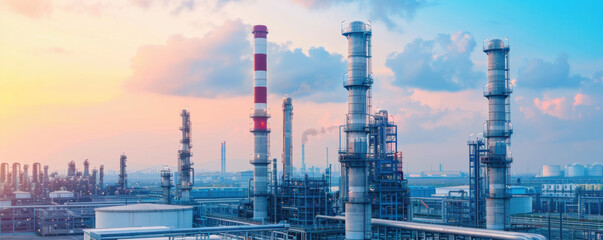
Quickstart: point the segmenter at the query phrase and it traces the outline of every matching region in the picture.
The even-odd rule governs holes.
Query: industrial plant
[[[34,233],[40,237],[68,235],[88,240],[129,239],[278,239],[285,240],[448,239],[505,239],[528,240],[555,239],[603,239],[603,165],[597,164],[545,165],[537,176],[520,176],[511,174],[512,163],[511,138],[513,131],[510,106],[513,86],[509,72],[511,47],[508,39],[490,39],[483,42],[484,62],[487,58],[487,83],[483,86],[484,106],[489,106],[482,133],[476,133],[466,142],[460,138],[459,146],[468,148],[465,171],[446,171],[441,164],[439,171],[408,173],[404,166],[406,148],[399,143],[398,125],[388,110],[373,108],[372,99],[386,97],[371,94],[375,80],[372,70],[373,30],[369,22],[354,21],[342,23],[341,34],[347,42],[347,69],[340,69],[344,77],[342,88],[347,91],[347,110],[338,129],[338,162],[329,163],[328,156],[324,165],[307,167],[305,143],[295,147],[293,141],[301,132],[295,126],[296,96],[282,96],[282,125],[272,117],[268,107],[269,85],[269,31],[266,25],[256,25],[252,27],[253,45],[253,100],[251,113],[241,113],[241,117],[250,117],[253,150],[248,161],[235,163],[249,166],[252,171],[233,172],[228,169],[227,141],[220,140],[220,170],[213,172],[201,171],[193,161],[206,157],[193,149],[191,109],[175,109],[174,114],[180,113],[181,122],[173,122],[174,133],[180,135],[179,148],[173,148],[174,158],[165,161],[167,165],[148,171],[128,171],[128,149],[115,153],[115,159],[102,159],[120,164],[117,171],[106,171],[103,162],[90,159],[69,161],[65,166],[52,166],[39,164],[0,163],[0,238],[5,234]],[[282,152],[270,154],[271,128],[282,128]],[[300,151],[302,158],[296,160],[293,153]],[[229,142],[229,149],[238,147]],[[198,140],[206,136],[193,136]]]

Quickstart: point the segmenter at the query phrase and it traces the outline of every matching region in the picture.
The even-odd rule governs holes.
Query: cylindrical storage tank
[[[510,214],[531,213],[532,211],[532,197],[528,196],[513,196],[510,200]]]
[[[543,165],[542,172],[542,176],[545,177],[560,177],[562,176],[561,167],[560,165]]]
[[[15,195],[15,199],[27,199],[31,198],[31,194],[29,192],[19,191],[15,191],[14,194]]]
[[[585,168],[583,165],[576,163],[573,164],[567,168],[567,177],[584,177],[585,175]]]
[[[96,224],[95,228],[113,228],[136,227],[161,226],[165,226],[173,228],[192,228],[193,212],[193,206],[166,205],[162,204],[135,204],[131,205],[97,208],[95,210]]]
[[[603,175],[603,166],[597,163],[593,163],[595,164],[590,165],[588,169],[587,174],[588,176],[597,177],[602,177]]]
[[[56,198],[74,198],[74,193],[69,191],[54,191],[49,193],[49,197],[53,199]]]

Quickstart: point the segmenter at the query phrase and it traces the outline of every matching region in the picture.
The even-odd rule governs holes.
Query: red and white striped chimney
[[[253,218],[258,221],[262,221],[267,219],[268,201],[267,170],[269,155],[268,147],[269,145],[268,135],[270,131],[267,121],[270,116],[267,107],[267,39],[266,39],[268,32],[267,27],[263,25],[254,25],[253,30],[255,47],[254,60],[254,110],[252,116],[254,122],[251,131],[254,135],[254,155],[250,161],[254,168],[254,188],[253,199],[254,203]]]

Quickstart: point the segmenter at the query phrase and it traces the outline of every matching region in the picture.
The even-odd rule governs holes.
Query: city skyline
[[[252,136],[249,132],[253,77],[251,25],[266,24],[270,31],[268,67],[268,106],[271,110],[271,158],[281,158],[282,98],[286,96],[293,98],[293,165],[300,169],[302,133],[309,129],[326,129],[343,124],[346,108],[346,90],[341,86],[346,68],[347,43],[340,35],[341,20],[371,19],[374,36],[373,69],[376,79],[373,88],[373,107],[390,111],[398,126],[399,150],[404,153],[404,172],[417,172],[444,164],[446,170],[467,170],[467,141],[470,134],[480,133],[487,118],[487,100],[483,97],[482,86],[486,83],[487,57],[482,51],[482,39],[509,37],[511,46],[511,77],[515,85],[512,100],[512,121],[515,131],[511,140],[514,160],[511,172],[538,171],[542,164],[602,163],[603,130],[598,123],[603,117],[599,106],[603,103],[603,48],[596,47],[603,39],[603,18],[599,13],[601,2],[485,2],[477,5],[468,0],[455,3],[436,1],[384,1],[379,4],[369,1],[130,1],[118,2],[88,1],[58,2],[39,0],[26,2],[10,0],[0,2],[2,27],[0,72],[3,86],[0,92],[0,157],[2,162],[39,163],[51,165],[51,171],[66,168],[69,161],[75,160],[78,166],[87,158],[94,168],[103,162],[106,169],[117,169],[121,153],[128,155],[128,166],[134,169],[163,164],[176,165],[179,142],[180,111],[187,108],[191,112],[194,168],[220,169],[220,142],[227,141],[227,171],[251,170]],[[329,146],[329,162],[337,163],[338,130],[328,130],[310,137],[306,146],[306,165],[324,168],[325,148]],[[282,9],[267,14],[265,9]]]

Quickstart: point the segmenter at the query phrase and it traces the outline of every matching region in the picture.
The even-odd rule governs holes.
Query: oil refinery
[[[405,163],[413,158],[402,153],[408,151],[402,140],[405,136],[397,130],[402,119],[394,119],[393,109],[376,109],[372,100],[388,98],[373,93],[373,84],[378,80],[373,73],[373,39],[381,36],[368,21],[342,22],[339,45],[347,45],[347,69],[337,69],[344,77],[342,88],[347,92],[347,113],[338,117],[342,125],[334,127],[338,136],[338,161],[329,162],[328,154],[324,165],[307,167],[310,148],[305,142],[296,147],[293,140],[302,132],[296,125],[299,108],[295,95],[282,96],[282,121],[273,119],[268,105],[271,86],[269,62],[272,47],[268,37],[274,35],[266,25],[254,25],[248,37],[253,40],[252,64],[253,80],[248,78],[251,112],[238,115],[251,118],[249,131],[253,141],[247,143],[253,149],[248,160],[234,162],[227,154],[227,143],[220,135],[219,171],[200,171],[199,159],[207,158],[207,153],[193,147],[193,140],[215,136],[192,136],[192,123],[201,119],[191,118],[194,108],[174,109],[182,121],[169,125],[179,137],[178,148],[171,149],[174,158],[164,160],[165,165],[146,173],[144,180],[139,172],[128,170],[132,161],[144,161],[128,155],[128,146],[123,146],[124,152],[116,152],[113,159],[103,159],[120,166],[117,171],[108,171],[103,162],[92,159],[72,160],[61,166],[1,162],[0,167],[0,238],[17,239],[21,236],[60,239],[106,240],[111,239],[280,239],[284,240],[449,239],[506,239],[529,240],[554,239],[603,239],[603,166],[598,163],[542,166],[542,172],[533,176],[512,175],[511,169],[519,167],[512,164],[511,137],[514,132],[511,122],[511,101],[514,82],[510,72],[510,39],[489,39],[484,41],[481,56],[487,77],[483,82],[483,101],[477,103],[488,109],[482,132],[474,135],[465,143],[465,139],[458,139],[459,147],[468,149],[461,171],[446,171],[441,164],[439,171],[408,172]],[[282,152],[270,153],[272,129],[282,134]],[[251,171],[233,171],[226,166],[247,165]],[[241,148],[224,137],[228,142],[228,150]],[[296,159],[294,153],[301,153],[301,159]]]

